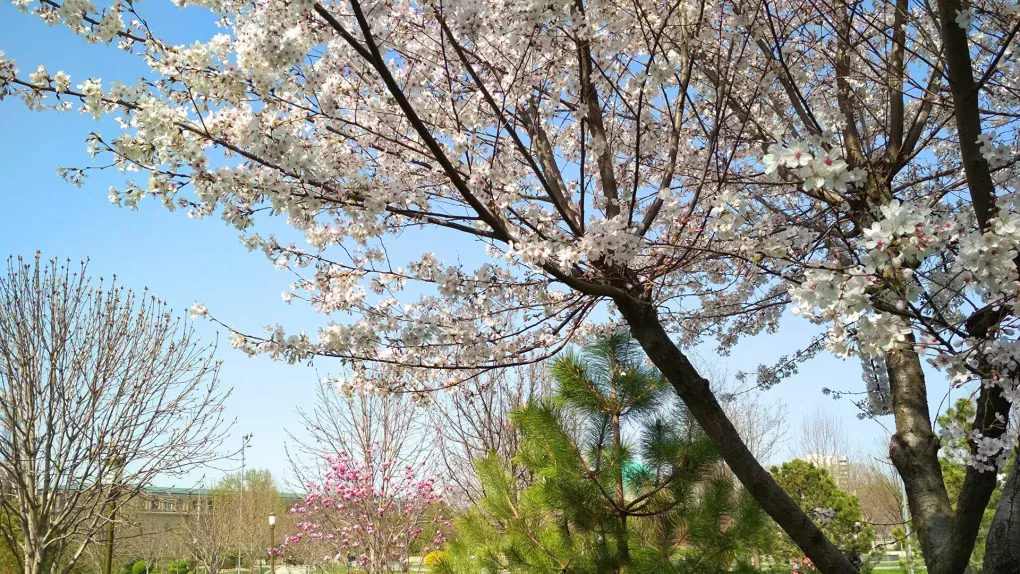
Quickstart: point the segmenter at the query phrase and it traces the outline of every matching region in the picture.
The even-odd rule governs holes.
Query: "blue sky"
[[[206,305],[218,318],[251,333],[278,321],[293,329],[312,329],[323,320],[302,306],[283,304],[280,295],[293,277],[276,269],[260,253],[250,253],[237,241],[237,232],[216,218],[192,221],[182,212],[171,213],[149,200],[136,211],[111,206],[107,198],[109,185],[122,181],[116,172],[93,174],[80,190],[57,176],[57,165],[83,167],[90,164],[83,139],[96,128],[111,136],[116,128],[109,122],[98,123],[76,111],[59,114],[28,111],[20,101],[9,98],[0,105],[0,255],[35,253],[73,259],[90,258],[91,275],[108,277],[115,273],[122,284],[134,289],[146,288],[182,312],[196,300]],[[287,365],[262,358],[253,360],[230,348],[221,332],[218,356],[223,359],[222,383],[235,388],[226,408],[237,421],[228,446],[235,449],[242,433],[254,432],[253,446],[248,452],[248,466],[266,468],[280,479],[288,474],[284,451],[287,430],[302,434],[294,408],[311,403],[317,379],[330,371],[330,363],[321,361],[313,367]],[[101,77],[105,85],[117,79],[130,83],[146,71],[141,61],[107,46],[88,45],[63,27],[50,27],[4,2],[0,4],[0,47],[26,74],[42,63],[52,73],[64,69],[76,85],[87,77]],[[802,416],[820,406],[837,414],[859,445],[878,452],[877,441],[886,434],[879,422],[857,420],[857,410],[846,398],[836,401],[822,394],[822,387],[848,391],[863,391],[858,361],[841,361],[826,355],[804,365],[800,373],[767,393],[766,398],[787,403],[793,437]],[[813,327],[790,315],[781,337],[758,337],[743,342],[730,357],[712,358],[729,372],[753,369],[758,362],[769,362],[810,339]],[[207,15],[193,8],[183,12],[164,1],[140,3],[143,16],[175,44],[203,40],[218,32]],[[477,245],[459,245],[440,236],[435,251],[477,258]],[[213,480],[237,464],[229,461],[205,473]],[[205,338],[216,338],[216,330],[206,322],[198,326]],[[937,375],[929,382],[930,388],[945,389]],[[942,392],[932,392],[933,408],[942,398]],[[710,346],[698,352],[700,356],[713,357]],[[193,482],[204,473],[199,472],[187,480]],[[891,416],[881,422],[891,427]]]

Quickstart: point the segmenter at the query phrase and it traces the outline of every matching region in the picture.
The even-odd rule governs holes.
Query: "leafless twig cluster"
[[[116,283],[90,282],[84,263],[78,268],[36,255],[34,262],[10,257],[6,274],[0,275],[0,478],[4,487],[0,502],[0,535],[22,561],[24,574],[66,574],[122,506],[136,496],[157,477],[178,476],[217,457],[217,448],[226,430],[221,410],[226,394],[219,387],[212,345],[202,345],[191,324],[174,317],[165,304],[144,292],[139,296]]]

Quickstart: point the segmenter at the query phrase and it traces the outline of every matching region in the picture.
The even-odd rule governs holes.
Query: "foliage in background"
[[[758,505],[735,487],[710,441],[668,394],[669,387],[658,372],[646,363],[639,347],[623,333],[616,333],[586,348],[581,355],[569,354],[555,362],[550,370],[557,385],[551,401],[533,402],[514,412],[513,420],[523,436],[517,460],[532,475],[532,483],[522,486],[500,458],[493,454],[476,462],[476,470],[485,495],[457,523],[458,538],[450,545],[449,555],[432,570],[445,573],[490,572],[698,572],[748,569],[753,547],[764,537],[766,520]]]
[[[8,547],[4,545],[0,545],[0,574],[14,574],[20,572],[20,566],[17,558]]]
[[[22,572],[22,565],[15,553],[9,545],[5,544],[0,544],[0,573],[5,574],[13,574]],[[17,516],[12,516],[8,510],[0,508],[0,520],[7,521],[18,520]]]
[[[258,564],[267,557],[266,550],[270,545],[270,529],[267,518],[270,514],[277,514],[277,532],[288,532],[293,523],[289,514],[289,503],[281,497],[270,471],[263,469],[250,469],[245,472],[242,493],[240,473],[225,475],[214,487],[210,493],[213,508],[213,512],[199,521],[196,515],[184,526],[192,531],[189,535],[195,538],[202,537],[189,548],[195,558],[212,564],[214,553],[227,553],[233,556],[231,560],[220,560],[219,568],[229,568],[236,563],[237,552],[241,552],[242,564],[249,566]]]
[[[799,459],[771,468],[777,481],[799,506],[812,516],[832,542],[856,564],[862,565],[867,554],[871,552],[875,536],[873,527],[862,522],[860,504],[857,497],[840,489],[828,470]],[[803,557],[803,553],[784,532],[776,528],[774,545],[768,554],[779,563],[790,563]]]

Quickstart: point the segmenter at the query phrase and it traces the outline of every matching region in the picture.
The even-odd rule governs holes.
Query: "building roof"
[[[144,488],[143,491],[146,494],[158,495],[207,496],[211,495],[211,489],[203,488],[162,487],[153,486]],[[292,492],[277,492],[280,497],[286,499],[304,499],[306,495],[304,493]]]

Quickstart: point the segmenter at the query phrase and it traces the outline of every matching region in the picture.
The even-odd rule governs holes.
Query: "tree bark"
[[[977,84],[974,79],[967,32],[956,23],[956,14],[965,7],[960,0],[938,0],[937,4],[948,71],[949,84],[953,99],[954,111],[962,162],[972,202],[980,228],[986,229],[990,218],[994,216],[995,191],[989,165],[981,155],[978,137],[982,131],[978,102],[979,97]]]
[[[1020,571],[1020,501],[1020,468],[1015,462],[1003,486],[1003,491],[987,536],[983,568],[984,574],[1015,574]]]
[[[615,299],[618,308],[630,327],[631,333],[640,344],[649,358],[671,384],[699,424],[716,446],[724,460],[743,485],[762,507],[805,553],[819,570],[826,574],[855,574],[859,572],[842,553],[760,464],[746,446],[713,394],[708,381],[700,375],[688,359],[676,346],[660,323],[655,308],[648,302],[622,296]]]
[[[103,573],[106,574],[112,574],[112,570],[114,546],[116,508],[111,500],[109,507],[110,522],[108,526]]]
[[[952,511],[938,458],[939,441],[933,430],[927,402],[928,398],[925,379],[918,354],[913,349],[914,338],[910,336],[904,348],[887,353],[886,359],[897,431],[890,440],[890,457],[904,483],[914,530],[918,536],[929,572],[952,572],[950,565],[936,563],[936,555],[950,559],[940,551],[952,532]],[[969,559],[969,552],[963,563]]]

